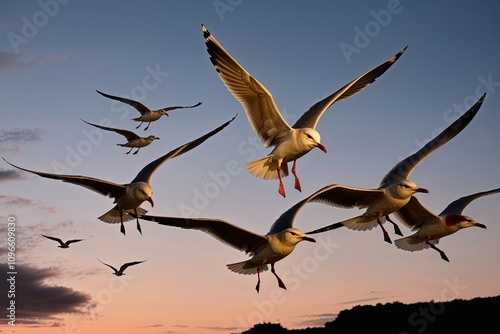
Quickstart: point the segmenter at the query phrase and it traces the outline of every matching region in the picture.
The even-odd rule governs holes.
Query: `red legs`
[[[426,243],[427,244],[433,249],[437,251],[440,255],[442,259],[448,262],[450,262],[448,258],[443,251],[439,249],[434,245],[429,242],[429,238],[427,238]]]
[[[386,218],[387,221],[393,224],[394,228],[395,235],[396,234],[402,236],[403,236],[403,235],[399,227],[395,222],[390,219],[389,215],[387,215]]]
[[[284,187],[281,176],[281,169],[279,165],[277,169],[279,181],[279,187],[278,191],[283,197],[287,197],[286,196],[285,192]]]
[[[301,191],[301,187],[299,179],[297,175],[296,174],[296,160],[294,160],[291,171],[295,178],[295,189],[298,189],[296,190]]]
[[[286,290],[286,288],[283,282],[278,276],[275,271],[274,264],[273,262],[271,265],[271,271],[274,275],[277,278],[279,287]]]
[[[260,266],[258,266],[257,269],[258,280],[257,284],[255,288],[258,293],[259,293],[260,285]]]
[[[392,244],[392,242],[387,232],[383,226],[383,225],[379,217],[377,215],[376,221],[377,219],[377,222],[382,229],[383,231],[384,237],[384,241],[385,241]]]

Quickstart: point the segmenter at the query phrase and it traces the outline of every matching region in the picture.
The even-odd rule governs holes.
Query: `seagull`
[[[331,205],[344,208],[367,208],[364,214],[306,233],[314,234],[338,228],[344,226],[350,229],[363,231],[370,230],[379,225],[384,233],[384,242],[393,243],[383,225],[386,220],[393,224],[395,233],[403,236],[397,224],[390,219],[389,214],[398,212],[410,202],[416,200],[414,193],[419,192],[428,193],[427,189],[418,187],[413,181],[408,180],[409,174],[420,162],[459,133],[470,123],[481,107],[486,94],[486,92],[471,108],[418,151],[395,165],[382,179],[379,188],[375,189],[357,188],[338,185],[331,185],[319,190],[304,201],[321,202]]]
[[[486,229],[486,226],[476,221],[471,217],[462,215],[463,209],[475,199],[500,192],[500,188],[491,190],[480,192],[459,198],[451,203],[438,215],[433,214],[420,203],[417,198],[412,198],[409,203],[395,214],[399,220],[416,232],[412,235],[399,239],[395,240],[395,246],[400,249],[413,252],[429,248],[436,250],[444,261],[450,262],[448,258],[444,252],[435,246],[439,242],[440,238],[450,235],[464,228],[474,226]]]
[[[169,116],[168,112],[175,109],[194,108],[202,104],[201,102],[191,106],[176,106],[168,107],[156,110],[152,110],[147,107],[141,103],[137,101],[130,99],[125,98],[111,95],[104,93],[98,90],[96,90],[99,94],[105,97],[125,103],[135,108],[141,115],[140,117],[131,119],[135,121],[142,122],[135,128],[137,129],[145,122],[149,123],[144,130],[148,130],[150,123],[159,119],[164,115]]]
[[[212,136],[219,132],[232,122],[236,116],[236,114],[232,119],[210,132],[169,152],[145,166],[129,184],[119,184],[91,177],[76,175],[70,175],[52,174],[25,169],[17,166],[9,162],[3,158],[7,163],[14,167],[46,178],[55,179],[85,187],[102,195],[114,198],[115,207],[98,218],[104,222],[112,224],[121,223],[120,230],[125,236],[124,221],[133,220],[130,216],[125,215],[126,212],[132,212],[142,214],[148,212],[139,206],[146,200],[154,207],[154,203],[152,198],[153,190],[149,182],[153,173],[165,162],[170,159],[180,155],[196,147]],[[137,229],[142,234],[141,227],[137,218]]]
[[[72,243],[83,241],[85,239],[77,239],[69,240],[65,242],[58,238],[45,235],[42,234],[42,236],[51,240],[57,241],[60,245],[57,247],[62,248],[69,248],[69,245]]]
[[[247,163],[247,171],[256,177],[266,180],[272,180],[279,179],[278,193],[286,197],[282,179],[288,175],[288,162],[294,161],[291,170],[295,180],[294,188],[301,192],[301,185],[296,173],[296,161],[301,157],[316,147],[326,153],[328,149],[320,143],[320,135],[315,128],[321,116],[334,102],[346,99],[356,94],[371,84],[381,75],[393,65],[405,51],[407,47],[375,68],[352,81],[333,94],[318,102],[307,111],[291,126],[286,122],[277,107],[270,92],[235,61],[232,57],[206,28],[202,25],[203,34],[210,59],[223,83],[244,108],[249,121],[254,130],[266,147],[274,147],[271,153],[265,157]]]
[[[155,140],[160,139],[160,138],[154,135],[150,135],[147,137],[141,137],[134,133],[134,132],[122,129],[107,127],[91,123],[86,121],[82,119],[82,121],[88,124],[101,129],[108,131],[112,131],[122,135],[126,138],[128,142],[124,144],[116,144],[119,146],[124,147],[128,147],[131,149],[124,154],[129,154],[134,148],[138,148],[133,154],[133,155],[137,154],[140,148],[147,146]]]
[[[139,264],[145,262],[146,260],[141,261],[137,261],[126,263],[121,266],[119,270],[118,270],[112,266],[103,262],[99,259],[98,259],[101,263],[111,268],[114,272],[113,274],[117,276],[121,276],[125,275],[124,272],[124,270],[130,266]]]
[[[293,227],[293,221],[297,213],[303,205],[295,205],[289,209],[279,217],[271,227],[267,234],[263,235],[252,232],[220,219],[202,218],[164,217],[145,215],[139,215],[141,219],[157,222],[158,224],[183,228],[199,230],[208,234],[217,239],[221,242],[238,250],[243,251],[252,257],[248,260],[231,264],[227,264],[228,269],[236,273],[246,275],[257,274],[258,280],[255,290],[259,293],[260,285],[260,273],[267,270],[270,263],[272,273],[276,277],[279,287],[286,290],[286,286],[279,276],[275,273],[275,263],[287,256],[292,252],[297,244],[302,241],[316,242],[315,239],[309,237],[299,230]],[[130,213],[128,214],[134,217],[139,217],[136,214]]]

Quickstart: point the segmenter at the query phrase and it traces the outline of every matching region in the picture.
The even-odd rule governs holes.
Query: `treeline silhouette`
[[[495,312],[500,309],[500,296],[493,297],[480,297],[469,300],[458,299],[444,302],[435,301],[406,304],[399,302],[372,305],[356,306],[351,309],[341,311],[335,320],[325,323],[324,327],[315,327],[303,329],[286,329],[280,324],[269,323],[257,324],[252,328],[240,334],[311,334],[377,333],[390,334],[435,334],[468,332],[473,333],[483,333],[498,332],[500,322]]]

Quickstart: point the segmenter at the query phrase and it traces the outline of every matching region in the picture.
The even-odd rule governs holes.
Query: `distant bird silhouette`
[[[129,154],[134,148],[138,148],[133,154],[137,154],[141,148],[150,145],[154,140],[161,139],[154,135],[150,135],[147,137],[141,137],[131,131],[122,129],[107,127],[91,123],[86,121],[82,119],[82,121],[88,124],[101,129],[108,131],[112,131],[122,135],[129,141],[124,144],[116,144],[119,146],[124,147],[128,147],[131,149],[125,154]]]
[[[225,221],[219,219],[199,218],[165,217],[142,215],[138,218],[156,222],[163,225],[199,230],[208,234],[225,244],[246,253],[250,255],[251,259],[244,261],[227,265],[228,269],[236,273],[247,275],[254,274],[258,274],[258,281],[255,288],[259,293],[260,285],[260,272],[268,270],[268,264],[271,264],[271,271],[278,281],[278,286],[283,289],[287,288],[275,271],[274,264],[290,254],[299,242],[303,241],[316,242],[313,238],[308,237],[301,231],[293,227],[293,221],[297,213],[303,205],[295,205],[282,214],[274,223],[266,235],[254,233]],[[132,217],[138,217],[135,214],[129,213]]]
[[[194,108],[202,104],[201,102],[191,106],[176,106],[168,107],[156,110],[152,110],[147,107],[141,103],[137,101],[131,99],[110,95],[96,90],[99,94],[105,97],[125,103],[131,106],[137,110],[141,115],[140,117],[131,119],[135,121],[141,122],[136,128],[136,129],[140,127],[143,123],[143,122],[147,122],[148,124],[144,130],[148,130],[150,123],[159,119],[164,115],[169,116],[168,112],[175,109]]]
[[[143,214],[148,212],[139,206],[147,200],[153,207],[154,203],[152,198],[153,190],[149,182],[152,175],[162,164],[170,159],[183,154],[196,147],[212,136],[219,132],[232,122],[236,116],[236,114],[232,119],[208,133],[188,143],[184,144],[146,165],[129,184],[118,184],[108,181],[85,176],[53,174],[34,171],[22,168],[12,164],[3,158],[7,163],[14,167],[46,178],[55,179],[78,185],[97,192],[102,195],[114,198],[115,207],[103,215],[97,218],[104,222],[112,224],[121,223],[120,230],[125,236],[124,222],[133,219],[124,213],[131,212]],[[137,230],[142,233],[138,218],[137,221]]]
[[[476,199],[490,194],[500,193],[500,188],[491,190],[477,193],[459,198],[451,203],[438,215],[433,214],[420,203],[417,198],[412,198],[409,203],[395,214],[399,220],[416,232],[412,235],[407,237],[395,240],[395,246],[400,249],[413,252],[429,248],[436,250],[444,261],[450,262],[444,251],[435,246],[439,242],[440,238],[453,234],[461,229],[474,226],[486,229],[486,225],[476,222],[472,217],[461,215],[466,206]]]
[[[129,267],[130,266],[139,264],[145,262],[146,260],[126,263],[121,266],[119,270],[118,270],[112,266],[103,262],[99,259],[98,259],[101,263],[111,268],[114,272],[113,274],[117,276],[121,276],[125,275],[124,273],[125,269]]]
[[[57,247],[62,248],[69,248],[69,245],[72,243],[83,241],[85,239],[75,239],[64,242],[60,239],[55,237],[44,235],[42,233],[42,236],[51,240],[57,241],[60,245]]]
[[[394,64],[404,52],[406,48],[376,67],[352,81],[333,94],[318,102],[307,111],[291,126],[286,122],[277,107],[270,92],[258,81],[247,72],[222,46],[208,30],[202,25],[203,34],[210,59],[223,83],[236,99],[242,104],[252,128],[259,137],[266,147],[275,147],[268,156],[247,163],[247,171],[256,177],[266,180],[272,180],[279,179],[278,193],[286,197],[282,179],[288,175],[288,162],[293,162],[291,171],[295,178],[295,189],[301,191],[301,185],[296,173],[296,161],[301,157],[316,147],[327,153],[327,149],[320,142],[320,135],[315,128],[318,121],[325,111],[334,103],[348,98],[358,93],[371,84]]]
[[[343,208],[366,208],[366,212],[353,218],[306,233],[311,234],[323,232],[344,226],[354,230],[370,230],[378,225],[382,228],[385,242],[392,243],[388,234],[382,224],[387,220],[394,225],[395,233],[402,236],[400,229],[388,216],[392,213],[397,213],[411,201],[415,200],[414,192],[428,192],[427,189],[420,188],[413,182],[408,180],[408,176],[415,167],[428,156],[457,135],[470,123],[481,107],[486,94],[484,94],[472,107],[437,136],[418,151],[397,164],[384,176],[378,189],[369,189],[348,187],[337,185],[328,186],[311,195],[306,201],[321,202]]]

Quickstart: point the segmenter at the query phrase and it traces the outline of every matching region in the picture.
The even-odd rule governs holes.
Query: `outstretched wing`
[[[251,232],[225,221],[219,219],[201,218],[164,217],[147,215],[143,215],[138,218],[156,222],[159,224],[187,229],[192,229],[199,230],[208,234],[225,244],[241,251],[248,253],[254,252],[261,247],[267,242],[267,238],[265,236]],[[132,217],[137,217],[134,213],[129,213]]]
[[[137,101],[131,99],[110,95],[96,90],[97,93],[108,98],[122,102],[127,104],[133,107],[142,114],[146,113],[151,111],[151,110],[141,103]]]
[[[44,235],[44,237],[54,241],[56,241],[62,245],[63,245],[63,241],[62,240],[58,238],[45,235],[42,234],[43,237]]]
[[[4,158],[3,158],[8,164],[12,166],[21,170],[35,174],[45,178],[61,180],[61,181],[81,186],[96,192],[102,195],[110,197],[115,198],[119,196],[125,192],[125,186],[114,183],[107,181],[95,178],[77,175],[64,175],[47,173],[34,171],[19,167],[9,162]]]
[[[144,262],[147,260],[142,260],[144,261],[136,261],[123,264],[120,268],[120,272],[122,272],[123,273],[125,269],[129,267],[130,266],[139,264]]]
[[[487,93],[484,93],[482,97],[466,112],[437,136],[418,151],[400,162],[396,165],[385,175],[380,184],[380,187],[384,187],[401,180],[406,180],[413,169],[423,160],[437,149],[445,144],[463,130],[472,120],[479,110]]]
[[[407,46],[395,55],[376,67],[355,79],[331,95],[320,101],[314,105],[300,117],[292,127],[295,128],[305,128],[303,127],[315,128],[322,114],[335,102],[346,99],[355,95],[371,84],[394,64],[406,50],[408,46]]]
[[[118,270],[112,266],[103,262],[99,259],[98,258],[99,262],[100,262],[105,265],[112,269],[114,272],[118,272]]]
[[[414,229],[423,224],[428,224],[435,223],[439,222],[439,217],[433,213],[423,206],[420,202],[415,196],[411,196],[409,202],[404,206],[395,212],[394,211],[394,215],[406,226],[412,229]]]
[[[69,240],[65,243],[68,245],[72,243],[74,243],[79,242],[85,240],[83,239],[71,239],[73,240]]]
[[[480,192],[459,198],[448,205],[439,215],[444,216],[451,214],[462,214],[462,213],[466,206],[470,204],[474,200],[481,197],[492,194],[498,193],[500,192],[500,188],[496,188],[498,189],[493,189],[488,191]]]
[[[273,234],[288,228],[293,227],[293,221],[298,211],[306,204],[310,202],[318,202],[332,206],[343,208],[351,208],[356,207],[360,208],[367,207],[374,199],[384,197],[384,191],[380,190],[359,188],[349,187],[336,184],[332,184],[321,189],[296,204],[280,216],[271,227],[268,234]]]
[[[210,132],[194,140],[175,149],[171,151],[159,158],[155,160],[147,165],[140,171],[132,182],[144,182],[149,183],[150,178],[154,171],[158,168],[165,162],[170,159],[174,157],[179,156],[187,152],[196,147],[212,136],[219,132],[223,129],[233,121],[237,115],[235,115],[232,119]]]
[[[142,138],[133,132],[128,130],[115,128],[107,127],[91,123],[81,119],[84,122],[95,127],[108,131],[116,132],[117,133],[122,135],[129,141],[134,139],[138,139]]]
[[[177,109],[194,108],[202,104],[203,103],[199,102],[197,104],[190,106],[173,106],[160,109],[164,111],[166,112]],[[168,114],[167,115],[168,117]]]
[[[288,133],[291,129],[280,113],[274,101],[270,92],[257,80],[253,77],[240,65],[231,56],[204,26],[202,25],[203,34],[210,59],[223,83],[232,94],[242,105],[245,111],[249,121],[255,132],[266,146],[276,145],[280,138],[280,134]]]

